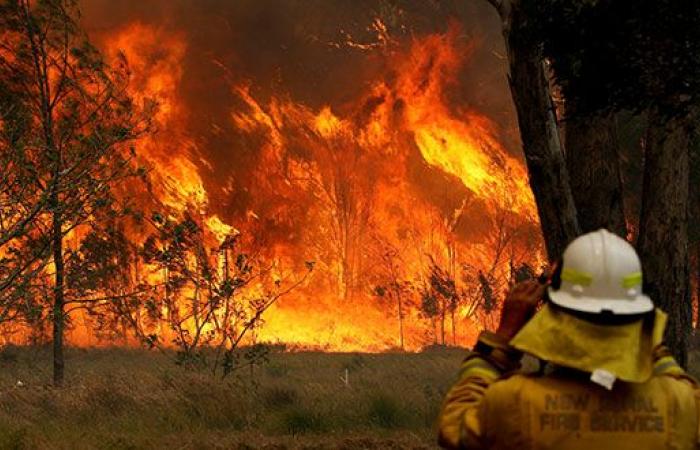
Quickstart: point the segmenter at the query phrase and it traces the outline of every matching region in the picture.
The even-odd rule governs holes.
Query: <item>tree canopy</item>
[[[629,2],[610,0],[528,0],[525,5],[538,20],[528,23],[524,30],[537,35],[543,44],[544,55],[552,66],[555,78],[567,102],[567,112],[584,115],[603,111],[631,110],[638,112],[653,107],[668,115],[685,115],[697,104],[700,97],[700,2],[689,0],[668,0]]]

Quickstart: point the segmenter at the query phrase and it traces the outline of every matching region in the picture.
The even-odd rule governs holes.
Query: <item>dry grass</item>
[[[273,353],[268,363],[224,380],[213,378],[208,372],[188,370],[175,366],[167,356],[140,350],[118,349],[70,349],[67,355],[68,379],[66,388],[55,389],[47,385],[50,375],[50,354],[46,348],[6,348],[0,355],[0,448],[82,449],[87,448],[116,449],[168,448],[172,449],[223,448],[313,449],[336,448],[356,449],[369,448],[434,448],[434,422],[441,399],[452,381],[463,353],[454,349],[417,354],[357,354]],[[349,374],[349,387],[341,380],[346,368]],[[21,387],[15,386],[19,379],[25,384]]]
[[[55,389],[47,384],[50,377],[50,352],[44,348],[9,348],[0,351],[0,449],[227,449],[435,449],[433,425],[441,399],[454,377],[464,352],[457,350],[432,351],[420,354],[380,354],[273,353],[268,363],[224,380],[213,378],[208,372],[188,370],[175,366],[167,355],[139,350],[119,349],[69,349],[67,354],[68,380],[65,388]],[[700,376],[700,352],[693,351],[690,361],[690,374]],[[349,387],[342,381],[346,368],[349,375]]]

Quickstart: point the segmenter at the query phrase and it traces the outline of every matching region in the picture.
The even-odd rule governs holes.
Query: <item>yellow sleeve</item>
[[[653,356],[654,361],[653,372],[654,376],[669,376],[686,381],[696,389],[700,389],[696,380],[688,374],[685,371],[676,361],[669,350],[664,346],[659,346],[654,349]]]
[[[469,353],[462,364],[458,380],[447,393],[438,421],[439,435],[438,442],[445,449],[484,449],[485,429],[483,421],[484,413],[484,406],[482,401],[489,386],[500,378],[504,371],[515,369],[519,364],[519,356],[507,347],[507,343],[498,342],[498,338],[491,334],[482,334],[479,341],[485,343],[494,350],[488,356],[476,351]]]
[[[481,402],[489,385],[500,378],[501,374],[494,366],[476,353],[472,353],[467,357],[462,365],[459,379],[449,391],[445,399],[439,418],[439,444],[445,449],[459,449],[463,448],[480,449],[483,436],[483,429],[480,411]]]
[[[688,384],[694,389],[694,393],[696,420],[697,425],[695,430],[696,442],[696,449],[700,450],[700,386],[695,378],[685,372],[685,371],[677,362],[668,349],[664,346],[660,346],[655,349],[653,355],[654,361],[653,376],[667,376],[684,382]]]

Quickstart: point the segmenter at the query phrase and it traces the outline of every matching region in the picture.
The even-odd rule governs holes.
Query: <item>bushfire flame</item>
[[[285,92],[268,92],[251,80],[229,82],[238,104],[229,105],[229,117],[206,132],[219,133],[222,127],[246,143],[254,157],[249,180],[208,180],[204,173],[212,163],[199,152],[197,134],[189,125],[191,117],[181,97],[182,61],[188,53],[187,38],[144,23],[132,23],[98,41],[109,59],[123,51],[132,73],[132,95],[138,99],[153,98],[159,103],[156,134],[143,139],[136,145],[145,165],[149,167],[149,193],[137,197],[145,209],[161,208],[173,216],[189,211],[197,213],[214,247],[232,233],[260,236],[265,257],[280,271],[280,278],[302,274],[307,260],[316,262],[312,276],[302,286],[282,298],[265,315],[265,323],[254,335],[255,340],[336,351],[380,351],[404,345],[405,349],[417,349],[434,342],[468,344],[488,322],[492,306],[485,307],[484,279],[491,282],[492,296],[502,296],[518,265],[526,262],[536,268],[543,260],[534,202],[523,163],[504,148],[499,138],[497,125],[476,109],[456,105],[450,99],[451,88],[458,83],[458,74],[469,67],[469,56],[474,44],[460,40],[458,27],[452,26],[447,32],[413,37],[409,42],[394,42],[379,18],[372,25],[384,36],[379,47],[355,44],[349,39],[341,45],[373,53],[386,60],[387,71],[342,108],[306,106]],[[431,268],[438,267],[451,276],[464,300],[448,317],[432,317],[425,307],[425,293],[431,291]],[[244,211],[221,211],[221,196],[248,196]],[[73,343],[97,344],[77,323]],[[135,229],[133,240],[143,239]],[[396,300],[403,302],[400,314]]]

